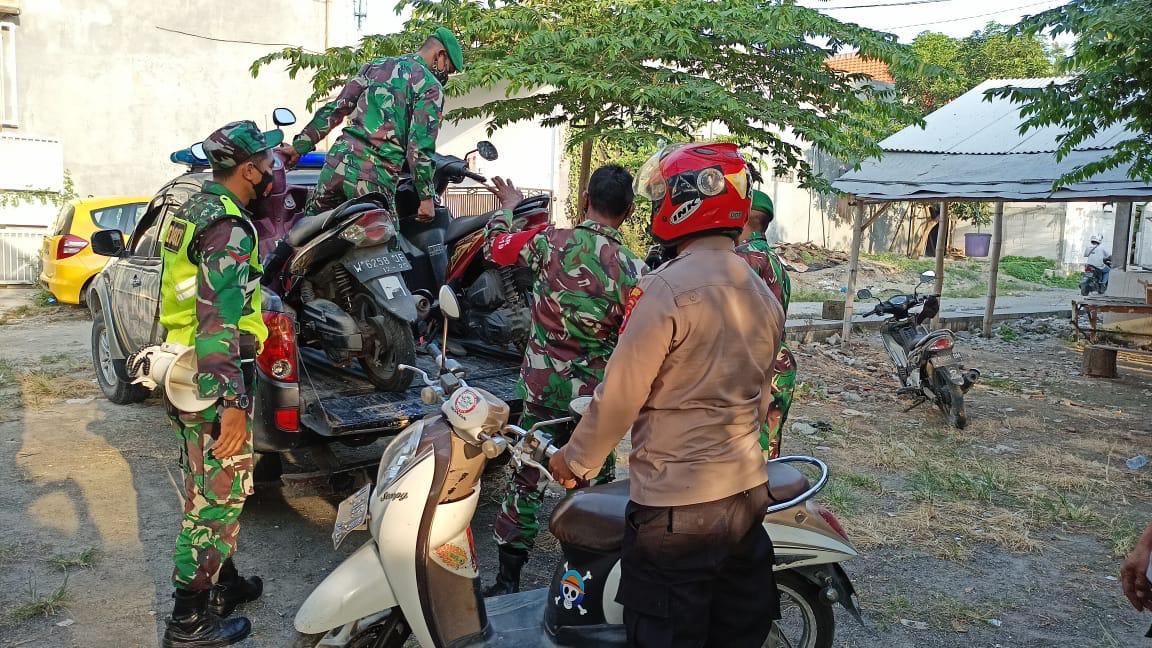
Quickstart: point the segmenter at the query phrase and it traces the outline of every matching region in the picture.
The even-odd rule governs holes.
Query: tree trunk
[[[1083,361],[1082,372],[1085,376],[1105,378],[1117,378],[1117,351],[1113,349],[1108,349],[1091,346],[1086,346],[1083,351]]]
[[[941,296],[944,282],[944,263],[947,256],[950,218],[949,211],[950,204],[946,202],[942,203],[937,237],[935,267],[935,280],[933,293]],[[934,326],[938,328],[940,324],[940,318],[938,314],[934,320]]]
[[[582,143],[580,164],[578,176],[578,182],[575,191],[577,199],[576,204],[579,205],[579,197],[586,189],[590,175],[590,167],[592,158],[594,143],[592,139],[587,139]]]
[[[861,244],[863,235],[864,209],[863,203],[859,197],[855,197],[856,202],[847,286],[847,292],[845,298],[841,343],[842,348],[847,349],[849,345],[849,341],[854,313],[854,302],[860,255]]]
[[[986,309],[983,325],[983,337],[992,338],[993,322],[997,294],[998,274],[1002,250],[1004,202],[1000,201],[996,204],[993,224],[990,271]]]

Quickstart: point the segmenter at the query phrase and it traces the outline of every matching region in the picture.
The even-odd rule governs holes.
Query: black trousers
[[[772,570],[774,555],[771,541],[761,523],[770,498],[765,485],[721,500],[694,505],[671,507],[651,507],[630,502],[627,509],[627,524],[621,560],[622,576],[617,599],[623,606],[629,645],[639,648],[687,648],[691,647],[760,648],[768,636],[774,620],[779,618],[779,601]]]

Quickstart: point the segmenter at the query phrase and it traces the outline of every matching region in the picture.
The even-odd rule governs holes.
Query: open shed
[[[1021,132],[1020,106],[1006,99],[984,97],[987,90],[1004,86],[1041,87],[1062,81],[1057,78],[988,80],[927,116],[924,128],[911,125],[881,142],[884,156],[864,162],[859,170],[846,173],[832,184],[837,190],[850,195],[855,210],[842,340],[847,344],[851,327],[861,244],[864,232],[895,201],[916,201],[942,203],[938,241],[948,241],[948,203],[967,201],[996,203],[992,244],[992,266],[984,330],[989,337],[995,304],[997,275],[1003,230],[1003,203],[1010,201],[1044,202],[1103,201],[1116,203],[1112,278],[1108,290],[1108,296],[1145,296],[1142,281],[1152,281],[1152,269],[1130,264],[1136,232],[1149,237],[1152,221],[1141,230],[1138,219],[1133,221],[1133,203],[1152,201],[1152,184],[1129,178],[1129,167],[1115,168],[1053,192],[1055,180],[1080,165],[1106,157],[1127,134],[1123,125],[1106,129],[1058,162],[1055,155],[1062,129],[1051,127]],[[936,245],[936,293],[942,291],[947,244]]]

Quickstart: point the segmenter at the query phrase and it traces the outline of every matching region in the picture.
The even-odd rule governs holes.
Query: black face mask
[[[266,198],[269,194],[274,181],[274,177],[272,171],[263,171],[260,181],[254,186],[255,196],[253,200],[253,205],[257,204]]]
[[[447,86],[449,79],[449,73],[447,70],[447,64],[443,69],[433,69],[432,71],[433,75],[443,87]]]

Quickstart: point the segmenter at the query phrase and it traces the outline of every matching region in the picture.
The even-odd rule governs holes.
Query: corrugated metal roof
[[[1019,105],[1004,99],[985,100],[983,92],[999,86],[1043,87],[1062,78],[988,80],[926,117],[926,128],[909,127],[883,141],[884,157],[863,162],[859,171],[849,171],[833,183],[834,189],[870,200],[942,200],[946,199],[1046,201],[1152,197],[1152,184],[1129,179],[1130,165],[1110,170],[1056,192],[1051,191],[1056,180],[1076,168],[1105,157],[1119,141],[1128,138],[1125,125],[1106,129],[1058,162],[1054,153],[1063,129],[1052,127],[1020,133]]]
[[[866,161],[859,171],[850,171],[833,183],[836,189],[869,200],[940,200],[944,199],[1048,201],[1053,200],[1085,200],[1097,198],[1152,197],[1152,185],[1127,178],[1127,168],[1110,170],[1054,193],[1050,190],[1055,180],[1080,165],[1099,158],[1098,151],[1077,151],[1058,164],[1051,153],[968,155],[894,152],[886,154],[883,159]]]
[[[1058,138],[1065,130],[1059,127],[1048,127],[1029,131],[1022,135],[1018,130],[1023,120],[1019,112],[1020,105],[1001,98],[986,100],[984,94],[989,89],[1010,86],[1035,88],[1061,82],[1062,78],[988,80],[984,82],[927,116],[925,128],[910,126],[884,140],[880,146],[886,151],[940,153],[981,155],[1053,152],[1058,148]],[[1117,125],[1105,130],[1076,148],[1079,151],[1110,149],[1118,141],[1127,137],[1125,125]]]

